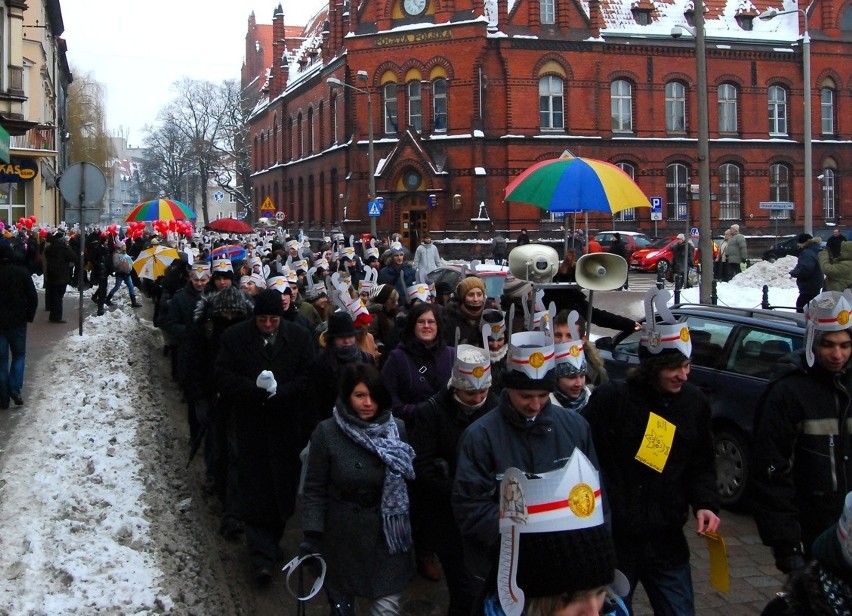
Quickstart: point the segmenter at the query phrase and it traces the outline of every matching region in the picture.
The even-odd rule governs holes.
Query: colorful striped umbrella
[[[247,252],[243,247],[236,245],[223,245],[212,249],[207,260],[210,261],[217,259],[227,258],[233,261],[240,260],[245,260],[247,256]]]
[[[599,160],[575,157],[567,157],[539,162],[526,170],[505,188],[505,201],[527,203],[551,212],[579,212],[600,211],[610,214],[634,207],[651,207],[648,199],[630,176],[613,164]]]
[[[124,221],[128,222],[166,220],[181,220],[194,219],[196,215],[189,206],[179,201],[164,199],[155,199],[137,205],[131,211]]]

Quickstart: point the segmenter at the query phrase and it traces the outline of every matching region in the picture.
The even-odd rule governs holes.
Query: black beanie
[[[588,528],[566,531],[520,534],[516,581],[527,598],[555,596],[607,586],[613,582],[616,565],[615,549],[610,534],[604,524]]]
[[[219,291],[211,298],[211,315],[221,315],[226,312],[232,312],[241,315],[246,315],[249,311],[249,307],[246,302],[245,296],[242,291],[232,286]]]
[[[553,392],[556,387],[556,369],[549,370],[542,379],[535,379],[531,378],[524,373],[516,370],[509,369],[504,372],[501,380],[504,388],[523,390],[535,390]]]
[[[261,315],[268,316],[283,316],[283,306],[280,293],[274,290],[269,289],[265,289],[258,294],[255,298],[254,315],[257,316]]]

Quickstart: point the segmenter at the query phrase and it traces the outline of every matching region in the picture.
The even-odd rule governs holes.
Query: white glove
[[[265,390],[269,393],[269,397],[274,396],[277,390],[277,383],[272,372],[268,370],[263,370],[258,376],[256,382],[257,387]]]

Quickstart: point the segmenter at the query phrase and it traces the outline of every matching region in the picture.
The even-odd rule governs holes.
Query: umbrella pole
[[[588,254],[588,247],[589,241],[591,237],[589,233],[589,224],[588,211],[584,212],[585,222],[585,241],[586,241],[584,254]]]

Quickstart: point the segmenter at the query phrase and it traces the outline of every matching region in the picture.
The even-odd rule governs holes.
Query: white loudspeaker
[[[510,270],[516,278],[541,283],[550,282],[558,271],[559,263],[559,257],[557,251],[550,246],[539,244],[527,244],[513,248],[507,257]]]
[[[582,287],[593,291],[612,290],[622,287],[627,278],[628,268],[626,260],[621,256],[609,253],[589,253],[579,258],[576,264],[575,274],[577,283]]]

